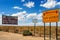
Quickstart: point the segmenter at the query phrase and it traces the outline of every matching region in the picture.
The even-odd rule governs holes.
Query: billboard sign
[[[2,24],[13,24],[17,25],[18,23],[18,17],[16,16],[10,16],[2,15]]]
[[[59,10],[57,9],[55,10],[50,10],[43,12],[43,17],[42,15],[43,19],[43,22],[58,22],[59,20]]]

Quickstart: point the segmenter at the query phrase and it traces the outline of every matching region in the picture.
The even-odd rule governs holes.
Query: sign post
[[[56,21],[56,40],[58,40],[58,23]],[[60,20],[60,8],[59,10],[59,22]]]
[[[50,34],[49,32],[50,36],[49,35],[50,39],[51,40],[51,22],[57,22],[59,21],[59,14],[57,13],[59,13],[58,9],[55,10],[50,10],[43,12],[43,16],[41,17],[43,17],[44,27],[44,32],[45,30],[45,23],[50,23],[50,31],[49,29]],[[56,40],[57,40],[57,25],[59,24],[56,23]],[[44,36],[44,40],[45,40],[45,36]],[[45,35],[45,31],[44,34]]]
[[[45,21],[44,23],[44,40],[45,40]]]
[[[33,21],[32,21],[34,24],[34,37],[35,35],[35,29],[37,21],[37,19],[33,19]]]
[[[49,37],[50,35],[50,40],[51,40],[51,21],[50,23],[50,27],[49,32],[50,30],[50,34]]]
[[[56,40],[58,40],[58,23],[56,21]]]

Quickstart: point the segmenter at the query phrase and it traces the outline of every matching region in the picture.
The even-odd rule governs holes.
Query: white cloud
[[[0,14],[0,25],[2,25],[2,14]]]
[[[39,14],[35,13],[31,13],[29,14],[25,11],[21,12],[17,12],[16,14],[12,14],[12,16],[18,16],[18,20],[22,23],[20,23],[17,25],[24,26],[34,26],[34,23],[30,22],[26,23],[28,22],[22,22],[26,20],[28,21],[30,21],[26,19],[38,18],[36,19],[41,20],[41,21],[38,21],[36,25],[37,26],[44,26],[44,23],[42,22],[42,13]],[[52,26],[56,26],[56,22],[52,22],[51,25]],[[49,26],[49,23],[46,23],[45,26]],[[58,26],[60,26],[60,22],[58,22]]]
[[[59,2],[55,5],[60,5],[60,2]]]
[[[18,6],[15,6],[12,8],[17,9],[22,9],[22,8]]]
[[[32,22],[28,23],[22,24],[24,23],[18,24],[21,26],[34,26],[34,23]],[[44,26],[44,23],[43,22],[40,22],[36,23],[36,26]],[[52,26],[56,26],[56,22],[52,22],[51,25]],[[45,23],[45,26],[50,26],[50,23]],[[60,26],[60,22],[58,22],[58,26]]]
[[[24,12],[18,12],[14,14],[11,15],[13,16],[18,16],[18,21],[25,21],[26,11],[22,11]]]
[[[41,1],[41,3],[44,3],[44,1]]]
[[[26,0],[21,0],[21,2],[24,2]]]
[[[21,16],[26,14],[26,11],[22,11],[24,12],[18,12],[14,14],[11,15],[13,16]]]
[[[28,14],[27,17],[28,19],[32,18],[36,18],[37,17],[37,13],[30,13],[32,14]]]
[[[47,0],[47,2],[43,4],[40,4],[40,6],[42,6],[46,8],[53,8],[57,5],[60,5],[60,2],[56,2],[56,0]]]
[[[3,14],[4,14],[4,12],[0,12]]]
[[[31,22],[32,23],[24,23],[18,24],[21,26],[33,26],[35,24]]]
[[[35,13],[31,13],[27,15],[27,19],[34,19],[35,18],[41,21],[42,21],[42,13],[39,14]]]
[[[42,6],[46,8],[52,8],[56,6],[56,1],[54,0],[47,0],[47,2],[43,4],[40,4],[40,6]]]
[[[30,2],[23,4],[25,6],[29,8],[34,7],[34,2],[30,1]]]
[[[5,12],[0,12],[0,15],[8,15],[9,16],[11,14],[5,14]]]
[[[3,13],[5,12],[0,12],[0,25],[2,25],[2,15],[7,15]]]
[[[24,24],[23,21],[27,21],[25,20],[30,21],[28,19],[38,18],[36,19],[41,20],[42,20],[42,13],[39,14],[35,13],[31,13],[29,14],[25,11],[22,12],[17,12],[16,14],[12,14],[12,16],[18,16],[18,21],[21,21],[23,23],[19,23],[19,25],[20,25],[24,26],[22,25],[29,26],[27,25],[32,26],[33,26],[33,23],[31,22],[27,23],[25,22]]]
[[[42,20],[42,13],[41,13],[37,15],[37,18],[38,20]]]

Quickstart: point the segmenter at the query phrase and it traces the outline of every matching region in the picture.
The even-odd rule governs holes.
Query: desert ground
[[[0,31],[0,40],[44,40],[44,37],[40,37],[32,36],[24,36],[21,34],[13,33]],[[47,36],[46,40],[50,40],[49,39]],[[54,39],[53,39],[51,40],[56,40]]]
[[[35,29],[35,34],[37,35],[33,36],[23,36],[22,34],[24,30],[28,30],[32,32],[34,35],[34,26],[29,26],[31,27],[27,26],[21,26],[23,27],[19,26],[0,26],[0,40],[44,40],[44,27],[42,26],[37,26]],[[56,40],[56,28],[57,27],[53,26],[51,28],[51,38],[52,40]],[[50,27],[45,27],[45,39],[47,40],[51,40],[49,39],[49,35],[50,31],[49,33],[50,28],[49,30]],[[60,27],[58,27],[58,32],[57,30],[58,34],[58,40],[60,40]],[[17,30],[18,30],[16,34],[15,31]]]

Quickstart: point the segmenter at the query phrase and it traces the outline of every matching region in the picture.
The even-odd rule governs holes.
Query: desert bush
[[[15,30],[15,33],[18,33],[18,30]]]
[[[1,28],[0,31],[2,31]]]
[[[32,36],[32,34],[29,30],[25,30],[23,33],[23,36]]]

